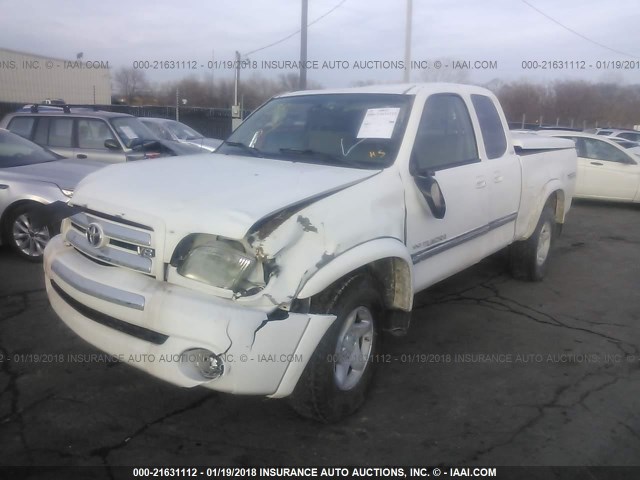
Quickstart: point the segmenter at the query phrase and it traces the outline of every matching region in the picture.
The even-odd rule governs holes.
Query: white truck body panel
[[[384,295],[389,309],[411,311],[413,294],[465,268],[513,242],[530,236],[550,195],[557,195],[556,220],[562,224],[573,193],[577,165],[572,141],[511,138],[506,129],[506,121],[494,96],[482,88],[460,85],[426,84],[294,93],[279,98],[334,94],[384,93],[411,96],[412,103],[394,161],[380,168],[360,168],[218,154],[192,156],[112,166],[90,176],[77,188],[71,203],[85,212],[64,221],[61,235],[51,242],[45,253],[45,272],[48,295],[55,311],[70,327],[89,342],[114,355],[154,353],[153,362],[129,361],[135,366],[180,386],[202,385],[218,391],[284,396],[291,394],[308,360],[336,316],[302,313],[294,303],[324,291],[330,284],[364,266],[388,260]],[[412,159],[430,98],[443,94],[465,104],[478,156],[463,164],[439,168],[429,173],[437,182],[446,201],[446,215],[436,218],[417,184]],[[192,234],[216,236],[235,242],[269,275],[261,287],[242,291],[206,285],[181,275],[180,245]],[[197,347],[232,356],[222,377],[209,381],[191,376],[175,362],[158,362],[160,354],[177,355]],[[499,155],[487,151],[481,132],[481,120],[474,107],[475,95],[491,101],[498,113],[505,145]],[[132,324],[168,337],[158,345],[122,331]],[[92,244],[89,228],[92,224],[116,241]],[[97,321],[105,315],[116,320],[111,327]],[[276,355],[276,361],[260,362],[260,356]],[[138,243],[123,245],[122,237],[138,239]],[[119,266],[104,266],[98,262],[113,263],[116,255]],[[368,157],[385,156],[371,149]],[[341,140],[343,157],[349,156]]]

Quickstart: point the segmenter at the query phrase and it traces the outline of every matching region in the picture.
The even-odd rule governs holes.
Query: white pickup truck
[[[203,386],[223,392],[288,397],[299,414],[327,422],[336,421],[361,406],[372,377],[381,333],[403,334],[408,327],[414,294],[511,244],[511,269],[517,277],[539,281],[544,274],[551,244],[570,207],[576,176],[576,153],[572,141],[526,134],[512,139],[497,99],[483,88],[446,84],[415,84],[323,91],[305,91],[276,96],[251,115],[215,153],[111,166],[87,177],[76,189],[60,232],[46,247],[44,263],[47,293],[55,312],[77,334],[102,350],[157,377],[183,387]]]

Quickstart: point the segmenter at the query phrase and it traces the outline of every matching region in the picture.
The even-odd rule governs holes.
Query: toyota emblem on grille
[[[96,248],[98,248],[102,246],[104,238],[104,233],[102,228],[99,224],[95,223],[91,223],[88,227],[86,231],[86,237],[90,245]]]

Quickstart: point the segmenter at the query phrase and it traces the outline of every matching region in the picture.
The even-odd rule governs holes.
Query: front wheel
[[[374,286],[373,279],[362,272],[342,280],[328,291],[318,296],[312,303],[312,309],[320,313],[332,313],[338,317],[325,334],[308,363],[290,399],[291,406],[302,416],[327,423],[335,422],[353,413],[363,404],[374,373],[373,361],[378,347],[378,328],[383,310],[378,291]]]
[[[538,281],[542,280],[546,272],[551,248],[554,240],[556,227],[555,218],[553,210],[550,206],[545,206],[542,212],[537,225],[533,233],[529,239],[513,243],[510,248],[510,268],[512,276],[518,279],[534,281]]]
[[[11,247],[20,257],[29,261],[37,262],[42,260],[44,249],[53,235],[54,229],[48,225],[37,225],[34,221],[34,214],[39,205],[28,205],[19,206],[9,212],[4,227],[4,238]]]

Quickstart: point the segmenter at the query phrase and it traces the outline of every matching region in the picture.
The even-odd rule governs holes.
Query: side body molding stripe
[[[460,245],[466,242],[474,239],[491,231],[514,221],[517,217],[517,212],[492,221],[487,224],[453,238],[428,247],[411,255],[412,261],[414,265],[433,256]]]

